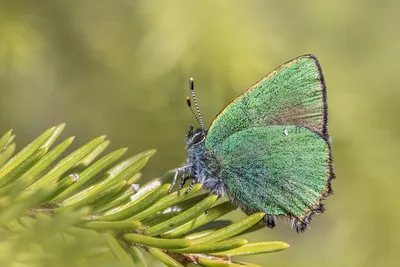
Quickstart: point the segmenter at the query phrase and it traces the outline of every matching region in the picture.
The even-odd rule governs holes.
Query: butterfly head
[[[191,103],[190,97],[186,97],[187,104],[193,115],[198,123],[200,127],[195,130],[193,126],[190,126],[186,137],[186,144],[187,148],[190,148],[195,145],[200,144],[204,142],[206,137],[206,131],[204,128],[204,126],[202,118],[198,104],[196,98],[194,91],[194,85],[193,78],[190,78],[189,83],[189,87],[195,106],[197,113],[193,110]]]
[[[199,128],[198,127],[195,131],[193,127],[194,126],[190,126],[186,136],[186,146],[189,148],[196,145],[200,144],[204,142],[206,137],[206,133],[203,129]]]

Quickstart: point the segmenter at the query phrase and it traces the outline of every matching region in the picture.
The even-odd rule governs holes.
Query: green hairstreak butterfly
[[[307,230],[313,215],[324,211],[324,205],[320,202],[332,193],[331,181],[334,177],[331,154],[330,139],[327,128],[327,93],[323,75],[317,58],[312,55],[302,55],[280,66],[236,98],[217,115],[206,131],[194,93],[193,79],[190,80],[190,89],[197,112],[192,109],[190,99],[187,100],[189,107],[201,127],[195,130],[191,125],[186,137],[186,146],[188,153],[187,163],[177,170],[170,191],[175,184],[179,175],[182,175],[179,191],[187,179],[192,179],[192,184],[201,183],[205,189],[209,189],[211,194],[228,197],[233,204],[241,208],[245,213],[250,214],[260,211],[266,213],[264,221],[268,227],[275,227],[275,217],[288,218],[293,228],[298,232]]]

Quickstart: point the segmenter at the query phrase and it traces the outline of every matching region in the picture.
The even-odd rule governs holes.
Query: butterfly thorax
[[[222,181],[218,178],[220,173],[221,165],[219,161],[215,155],[212,151],[206,148],[205,143],[206,132],[202,131],[201,129],[197,129],[193,134],[192,128],[190,128],[187,135],[186,144],[186,148],[188,152],[187,164],[183,168],[185,169],[184,172],[193,179],[195,183],[201,183],[205,189],[209,189],[212,194],[216,194],[223,197],[225,191],[223,187]]]

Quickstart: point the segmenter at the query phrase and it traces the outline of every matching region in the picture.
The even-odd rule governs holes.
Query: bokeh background
[[[400,266],[400,221],[399,208],[400,188],[399,163],[400,137],[399,133],[400,95],[400,1],[351,0],[323,1],[212,1],[54,0],[0,0],[0,133],[13,127],[20,148],[48,127],[66,121],[65,135],[77,135],[75,146],[81,145],[97,135],[107,134],[112,143],[111,148],[129,147],[131,155],[145,149],[156,148],[158,152],[145,169],[145,177],[149,179],[179,165],[185,160],[184,138],[187,127],[195,122],[185,103],[185,97],[188,93],[188,78],[194,76],[196,83],[197,95],[206,124],[233,98],[277,66],[301,54],[312,53],[318,56],[322,65],[328,87],[330,130],[333,140],[333,149],[337,178],[334,182],[335,194],[326,201],[327,212],[314,218],[311,231],[301,235],[281,224],[273,230],[265,229],[252,236],[253,240],[285,240],[292,248],[280,253],[253,257],[246,260],[269,266]]]

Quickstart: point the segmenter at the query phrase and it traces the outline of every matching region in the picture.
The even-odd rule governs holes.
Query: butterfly
[[[327,127],[327,93],[323,74],[317,58],[313,55],[302,55],[280,66],[236,98],[217,115],[206,131],[195,96],[193,78],[190,79],[190,90],[197,112],[192,107],[189,97],[186,102],[201,127],[195,129],[191,125],[186,136],[186,147],[188,156],[186,164],[177,169],[170,191],[181,174],[181,181],[178,194],[188,179],[193,179],[187,193],[195,183],[199,183],[212,194],[225,197],[247,214],[262,212],[266,214],[263,220],[268,227],[274,228],[276,218],[289,219],[291,226],[298,232],[302,232],[308,228],[313,215],[324,212],[323,200],[332,193],[331,180],[335,177],[332,163],[331,142]]]

